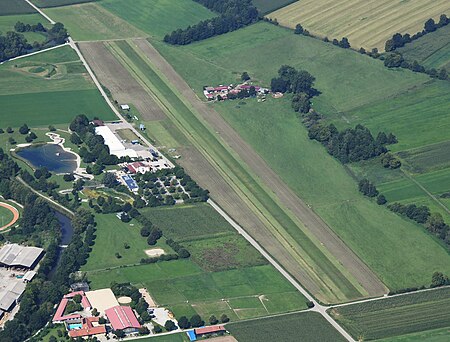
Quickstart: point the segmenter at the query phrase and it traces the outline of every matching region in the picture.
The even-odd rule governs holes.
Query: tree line
[[[190,26],[184,29],[178,29],[169,34],[164,37],[164,42],[174,45],[185,45],[236,30],[246,26],[258,20],[258,10],[253,5],[251,0],[225,0],[221,1],[209,0],[194,0],[207,8],[221,14],[219,16],[201,21],[197,24]]]

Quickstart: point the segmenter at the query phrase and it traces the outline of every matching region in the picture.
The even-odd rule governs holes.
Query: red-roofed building
[[[126,334],[137,333],[139,328],[141,327],[133,311],[130,307],[126,306],[121,306],[119,305],[106,310],[105,309],[105,313],[112,326],[113,330],[122,330]]]
[[[68,320],[81,318],[81,315],[77,314],[64,315],[65,309],[68,303],[69,299],[71,299],[77,295],[81,295],[81,303],[84,309],[85,310],[89,310],[92,308],[90,303],[86,296],[85,295],[84,291],[76,291],[78,292],[74,292],[64,295],[64,296],[60,303],[54,316],[52,321],[55,323],[62,323]]]
[[[98,323],[99,319],[98,317],[89,317],[83,319],[82,328],[80,329],[69,330],[69,335],[71,338],[82,337],[92,336],[106,333],[106,327],[103,325],[95,325],[92,323]]]
[[[141,162],[135,162],[127,165],[127,170],[128,168],[129,172],[133,174],[140,173],[145,174],[143,173],[149,172],[151,171],[151,167]]]
[[[221,325],[217,326],[215,326],[203,327],[194,329],[195,335],[197,336],[201,336],[216,333],[222,333],[226,332],[226,329]]]

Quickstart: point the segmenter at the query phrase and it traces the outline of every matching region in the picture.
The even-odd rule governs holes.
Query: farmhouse
[[[215,100],[219,99],[223,100],[236,98],[239,93],[243,91],[247,92],[253,87],[255,90],[256,94],[261,95],[269,94],[270,90],[269,89],[244,83],[245,84],[240,84],[235,86],[231,84],[232,85],[225,86],[221,85],[216,87],[205,86],[203,89],[203,93],[208,100]],[[229,96],[232,94],[234,96]]]
[[[118,305],[105,311],[106,315],[112,326],[113,330],[122,330],[126,335],[130,334],[137,333],[139,328],[141,327],[132,309],[128,306],[122,306]]]
[[[151,167],[141,162],[135,162],[133,163],[127,164],[126,167],[130,173],[134,174],[138,173],[142,173],[143,174],[151,171]]]
[[[106,144],[109,148],[110,154],[115,155],[120,158],[127,156],[133,158],[137,158],[138,156],[136,151],[131,149],[126,148],[115,134],[111,130],[108,126],[99,126],[95,128],[95,133],[102,136]]]
[[[21,246],[17,244],[5,244],[0,250],[0,266],[17,268],[24,269],[33,269],[41,258],[43,254],[43,248],[33,247]]]

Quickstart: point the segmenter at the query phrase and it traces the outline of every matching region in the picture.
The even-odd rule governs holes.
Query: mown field
[[[13,218],[13,214],[9,209],[2,207],[0,207],[0,227],[2,227],[5,225],[6,225],[11,222]],[[2,202],[1,200],[0,202]]]
[[[114,115],[102,98],[92,82],[88,77],[86,70],[81,65],[75,52],[69,47],[60,48],[0,65],[0,104],[3,108],[0,118],[2,126],[10,126],[14,127],[25,122],[31,126],[68,123],[77,115],[82,113],[91,116],[97,116],[106,119],[113,119]]]
[[[330,314],[356,339],[362,338],[365,340],[372,340],[441,328],[450,326],[450,298],[449,300],[450,288],[436,290],[395,297],[383,300],[351,305],[343,307],[332,309]]]
[[[403,34],[407,32],[413,34],[422,30],[425,21],[431,18],[438,20],[441,14],[450,14],[450,4],[445,0],[420,0],[402,1],[380,0],[369,3],[363,0],[341,0],[337,1],[327,0],[302,0],[269,14],[268,17],[277,19],[282,25],[293,28],[299,23],[313,34],[324,37],[340,39],[347,36],[352,46],[357,49],[361,47],[372,49],[377,48],[384,51],[384,43],[394,34],[398,32]]]
[[[449,73],[450,71],[450,26],[445,26],[433,32],[428,34],[412,42],[397,50],[399,52],[408,60],[412,61],[416,60],[421,64],[428,68],[436,68],[434,69],[446,68]]]
[[[3,35],[10,31],[14,31],[14,25],[19,21],[20,21],[26,24],[34,25],[41,22],[44,26],[48,27],[50,26],[46,20],[39,14],[34,14],[9,15],[0,15],[0,31]],[[35,40],[41,43],[45,41],[45,35],[39,33],[31,32],[24,32],[22,33],[31,45]]]
[[[258,341],[265,342],[278,341],[293,342],[302,341],[306,342],[341,341],[346,341],[320,314],[313,312],[293,314],[255,320],[239,323],[233,323],[226,326],[227,330],[240,342],[247,342]]]
[[[274,11],[290,4],[297,1],[298,0],[253,0],[253,3],[262,14],[266,14],[270,12]]]
[[[29,4],[24,1],[20,0],[0,0],[0,16],[5,16],[9,15],[18,14],[37,13],[36,12]]]
[[[224,312],[233,320],[255,317],[271,314],[304,309],[306,305],[306,299],[299,293],[240,236],[207,203],[169,208],[146,208],[141,212],[163,231],[163,237],[156,246],[173,253],[164,242],[164,238],[171,238],[183,244],[192,254],[191,258],[146,265],[137,265],[143,256],[144,249],[151,248],[139,234],[140,226],[133,220],[132,225],[120,223],[114,215],[96,215],[98,226],[96,243],[86,265],[82,269],[87,272],[92,288],[107,288],[112,281],[133,283],[137,286],[146,287],[158,304],[170,307],[177,316],[185,315],[189,316],[197,312],[207,319],[211,314],[220,315]],[[131,248],[124,250],[124,242],[128,242]],[[233,255],[225,253],[223,249],[235,251]],[[115,252],[120,252],[120,260],[115,257]],[[195,238],[195,232],[199,232],[199,236]]]
[[[446,342],[449,340],[450,332],[450,328],[444,328],[442,329],[428,330],[424,332],[415,333],[379,340],[377,341],[384,342],[420,342],[424,341],[431,342]]]
[[[182,119],[182,126],[177,127],[183,130],[188,129],[188,136],[192,131],[196,132],[196,136],[203,140],[201,149],[206,146],[220,164],[220,169],[231,170],[226,174],[233,177],[235,182],[246,184],[239,188],[249,191],[247,195],[255,196],[257,201],[261,202],[267,211],[264,215],[273,215],[270,219],[276,224],[274,233],[278,235],[280,231],[284,233],[283,239],[289,239],[289,248],[295,259],[307,264],[307,272],[317,280],[321,290],[315,294],[326,301],[344,300],[348,298],[357,298],[364,294],[364,290],[359,285],[330,255],[325,252],[323,246],[307,234],[289,215],[262,187],[248,171],[237,160],[232,157],[227,149],[217,141],[212,132],[208,130],[164,80],[155,72],[147,60],[138,55],[131,45],[124,42],[108,43],[112,50],[132,72],[136,72],[136,77],[150,87],[152,92],[170,108],[171,118],[175,124]]]
[[[402,219],[362,197],[357,190],[357,184],[342,165],[328,155],[322,146],[308,139],[306,130],[293,113],[288,98],[280,100],[269,100],[262,104],[248,99],[242,105],[232,101],[214,106],[223,116],[266,161],[296,193],[308,203],[329,225],[381,278],[389,288],[394,289],[430,283],[432,270],[441,270],[448,273],[450,257],[447,252],[418,226]],[[257,84],[268,85],[280,65],[287,64],[308,70],[317,78],[316,87],[323,93],[314,101],[314,107],[324,114],[350,111],[372,102],[383,101],[395,94],[399,94],[414,86],[420,87],[428,78],[403,70],[388,70],[380,62],[352,52],[333,47],[311,38],[295,36],[289,31],[268,24],[260,23],[230,34],[184,47],[172,47],[154,42],[155,46],[199,94],[203,85],[234,83],[242,71],[248,71]],[[217,62],[226,59],[228,64]],[[445,118],[445,113],[441,112],[441,118]],[[430,133],[423,132],[424,137]]]

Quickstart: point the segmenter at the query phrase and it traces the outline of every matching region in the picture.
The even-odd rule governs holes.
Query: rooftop
[[[105,312],[114,330],[121,330],[129,328],[139,328],[141,327],[133,311],[130,307],[126,306],[121,306],[119,305],[106,310]]]
[[[16,244],[8,244],[3,246],[0,250],[0,264],[12,267],[24,267],[31,268],[43,252],[43,248],[23,246]]]

